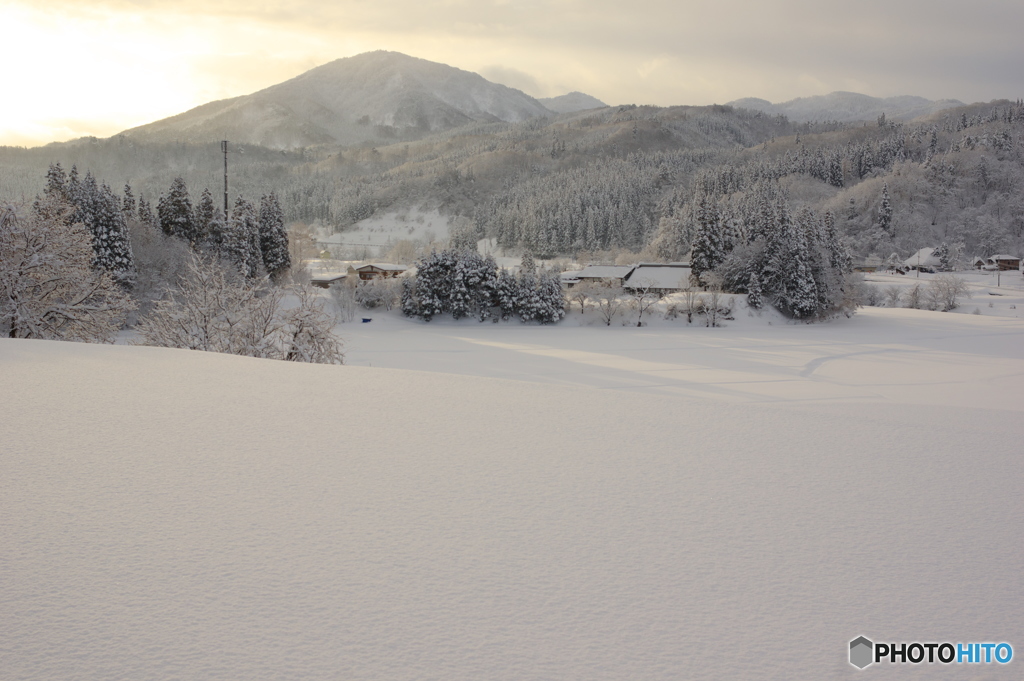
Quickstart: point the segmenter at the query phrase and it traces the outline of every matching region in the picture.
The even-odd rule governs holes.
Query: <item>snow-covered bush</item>
[[[394,278],[385,278],[381,277],[365,281],[360,281],[356,283],[352,290],[353,297],[358,304],[365,309],[374,309],[380,307],[390,311],[400,301],[400,282]]]
[[[324,363],[343,363],[341,340],[332,333],[336,320],[326,312],[312,287],[302,286],[292,288],[299,300],[298,306],[285,310],[281,304],[286,290],[268,285],[266,280],[251,280],[234,269],[198,255],[192,255],[182,278],[138,325],[138,344],[218,352],[255,357]]]
[[[892,285],[885,288],[883,292],[884,298],[887,305],[892,308],[898,308],[902,299],[902,288],[896,285]]]
[[[356,298],[356,281],[351,277],[346,277],[331,284],[329,290],[334,304],[339,316],[339,320],[343,322],[349,322],[354,319],[356,310],[359,304]]]
[[[928,286],[926,294],[931,307],[943,311],[950,311],[959,307],[959,300],[964,297],[970,298],[971,294],[966,282],[963,278],[952,274],[941,274],[933,279]]]
[[[0,208],[0,333],[11,338],[29,338],[94,342],[111,342],[135,304],[105,269],[94,268],[95,255],[90,234],[81,224],[69,222],[73,208],[58,198],[48,197],[38,201],[32,213],[22,216],[14,206]]]
[[[905,292],[904,299],[907,307],[913,309],[921,309],[924,297],[923,290],[920,284],[915,283]]]

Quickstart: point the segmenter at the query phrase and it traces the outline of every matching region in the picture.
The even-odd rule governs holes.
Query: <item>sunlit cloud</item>
[[[155,0],[47,1],[7,0],[0,8],[5,37],[0,43],[0,59],[18,68],[5,68],[6,84],[18,103],[0,110],[0,143],[37,143],[89,134],[103,136],[187,110],[208,101],[247,94],[295,76],[316,65],[375,49],[388,49],[473,71],[536,96],[553,96],[577,89],[610,103],[705,104],[752,96],[778,101],[843,89],[879,96],[907,94],[972,101],[1024,95],[1024,47],[1017,34],[1024,21],[1024,4],[1016,0],[977,0],[967,12],[951,0],[863,0],[857,4],[800,0],[634,0],[355,0],[327,1]]]

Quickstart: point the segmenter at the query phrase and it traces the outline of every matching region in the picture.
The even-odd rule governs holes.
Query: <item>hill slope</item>
[[[520,91],[491,82],[474,73],[393,52],[379,51],[337,60],[316,68],[295,78],[250,95],[208,103],[184,113],[123,132],[137,141],[156,142],[180,141],[207,142],[223,139],[278,148],[289,148],[328,143],[350,144],[374,139],[413,138],[475,122],[516,122],[552,114],[540,102]]]
[[[1024,539],[1022,516],[1021,406],[1021,329],[1018,321],[888,310],[827,326],[765,326],[751,339],[727,329],[682,328],[646,341],[652,330],[451,325],[508,349],[484,376],[450,376],[423,358],[417,371],[299,364],[175,350],[0,339],[3,532],[4,577],[0,582],[5,678],[30,679],[467,679],[718,680],[850,678],[846,641],[871,631],[1005,636],[1024,630],[1024,612],[1014,605]],[[550,381],[578,377],[588,367],[630,389],[581,388],[493,378],[543,372]],[[418,358],[438,356],[439,326],[403,322],[403,335],[416,334]],[[963,406],[956,393],[1004,398],[1005,407]],[[1015,664],[985,666],[986,679],[1020,678]],[[879,664],[871,678],[906,678],[904,669]],[[484,366],[470,343],[455,352]],[[830,400],[815,399],[829,385],[839,390]],[[752,400],[732,400],[745,387]]]
[[[889,119],[908,120],[956,106],[963,106],[962,102],[955,100],[930,100],[913,96],[901,96],[882,99],[857,93],[837,91],[827,95],[799,98],[776,104],[757,98],[746,98],[733,101],[728,105],[761,111],[775,115],[784,115],[796,122],[831,120],[840,122],[873,121],[884,113]]]

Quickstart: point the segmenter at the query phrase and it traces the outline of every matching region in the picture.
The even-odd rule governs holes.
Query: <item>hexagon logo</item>
[[[873,663],[873,642],[862,636],[850,641],[850,647],[849,660],[852,665],[862,670]]]

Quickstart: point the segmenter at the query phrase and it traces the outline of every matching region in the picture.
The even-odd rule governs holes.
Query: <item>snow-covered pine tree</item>
[[[448,308],[455,320],[468,316],[471,312],[472,298],[467,279],[469,275],[468,271],[470,264],[466,258],[458,257],[462,254],[458,251],[448,251],[454,255],[448,291]]]
[[[93,247],[95,254],[94,266],[109,272],[113,279],[123,286],[130,286],[135,276],[134,259],[128,230],[120,199],[107,185],[102,185],[98,190],[92,202],[92,220],[91,229],[93,236]]]
[[[180,176],[174,179],[167,195],[161,196],[158,202],[157,210],[160,226],[164,233],[169,236],[175,236],[194,244],[195,240],[192,205],[185,182]]]
[[[216,253],[219,249],[223,236],[223,220],[221,211],[216,207],[210,191],[207,187],[202,193],[199,201],[196,205],[193,219],[194,231],[196,238],[196,246]]]
[[[884,231],[892,235],[893,233],[892,223],[893,217],[893,210],[887,183],[883,183],[883,186],[878,211],[878,226]]]
[[[259,247],[258,218],[254,207],[240,195],[236,201],[230,218],[224,231],[221,255],[235,266],[242,275],[248,278],[254,278],[259,275],[262,259]]]
[[[749,307],[758,310],[762,308],[763,304],[762,292],[759,278],[756,272],[755,272],[750,275],[748,287],[748,294],[747,298]]]
[[[522,256],[520,267],[520,273],[523,274],[527,273],[532,274],[536,272],[536,267],[533,253],[529,250],[525,250]]]
[[[540,310],[541,304],[536,288],[536,275],[532,273],[526,273],[520,272],[518,279],[517,296],[515,303],[515,311],[523,322],[532,321]]]
[[[274,281],[278,281],[289,269],[291,265],[287,232],[285,230],[283,213],[276,194],[272,193],[261,198],[259,220],[260,245],[263,265],[266,271]]]
[[[70,198],[68,195],[68,178],[60,163],[50,165],[47,173],[46,184],[44,191],[45,196],[52,199],[59,199],[66,202],[70,202]]]
[[[806,222],[814,218],[810,214],[809,210],[805,208],[800,214],[795,225],[790,223],[788,233],[785,238],[786,246],[789,252],[788,266],[784,271],[784,284],[779,296],[780,308],[798,318],[809,318],[815,316],[818,304],[818,294],[812,272],[811,254],[806,233],[807,231]]]
[[[539,274],[538,290],[541,306],[536,318],[540,323],[556,323],[565,316],[565,298],[558,272],[545,271]]]
[[[726,254],[724,248],[722,231],[719,221],[718,211],[711,197],[707,193],[702,193],[694,200],[696,227],[691,255],[691,280],[694,285],[701,285],[703,275],[714,270],[724,259]]]
[[[126,220],[133,220],[136,218],[137,204],[133,191],[129,183],[126,183],[124,189],[124,195],[122,205],[122,212]]]
[[[516,277],[511,274],[508,270],[502,269],[497,274],[495,290],[495,297],[498,308],[499,306],[501,319],[508,320],[516,313],[518,301],[520,298],[519,283]]]
[[[150,204],[148,200],[146,200],[144,195],[140,195],[138,206],[138,213],[139,221],[150,226],[156,226],[157,224]]]
[[[936,248],[932,255],[940,260],[938,268],[940,272],[948,272],[952,269],[950,261],[950,250],[946,242],[942,242],[938,248]]]

